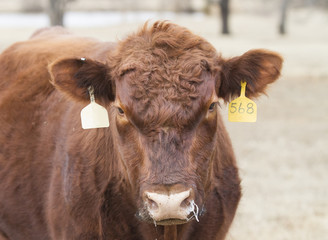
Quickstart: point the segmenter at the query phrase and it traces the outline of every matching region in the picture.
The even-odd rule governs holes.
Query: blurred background
[[[195,33],[202,36],[215,46],[224,58],[240,55],[252,48],[264,48],[279,52],[285,59],[282,75],[278,81],[268,88],[267,95],[256,100],[258,107],[258,123],[228,123],[227,118],[227,107],[222,103],[222,114],[231,137],[236,153],[242,179],[243,195],[236,217],[227,239],[232,240],[250,239],[255,240],[328,240],[328,98],[328,12],[328,0],[136,0],[0,0],[0,52],[16,41],[26,40],[36,29],[52,25],[63,25],[76,34],[95,37],[104,41],[116,41],[135,31],[147,20],[166,19],[186,27]]]

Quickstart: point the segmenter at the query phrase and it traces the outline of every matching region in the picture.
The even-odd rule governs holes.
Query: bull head
[[[59,90],[66,93],[74,101],[87,102],[89,98],[87,88],[93,85],[96,97],[110,112],[111,129],[102,131],[111,131],[111,135],[115,142],[115,149],[109,150],[117,152],[125,173],[120,175],[130,183],[131,195],[137,198],[137,216],[142,220],[164,225],[185,223],[192,219],[201,220],[201,215],[206,207],[206,201],[215,188],[219,193],[224,187],[240,189],[237,169],[234,174],[235,183],[230,182],[225,173],[226,169],[236,167],[232,150],[219,113],[218,103],[220,99],[227,101],[239,93],[241,80],[246,81],[248,86],[246,96],[250,98],[256,97],[265,92],[265,87],[279,77],[282,63],[281,57],[275,53],[265,50],[252,50],[240,56],[224,60],[207,41],[183,28],[169,23],[158,22],[151,27],[146,26],[136,34],[120,42],[112,51],[104,52],[107,61],[100,61],[88,56],[86,61],[76,58],[58,60],[49,66],[53,85]]]

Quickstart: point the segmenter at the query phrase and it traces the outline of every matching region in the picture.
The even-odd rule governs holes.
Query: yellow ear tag
[[[88,89],[91,103],[81,110],[81,118],[82,128],[85,129],[100,128],[104,128],[109,127],[109,122],[108,113],[106,109],[100,105],[95,102],[94,91],[94,89],[91,85]]]
[[[256,122],[257,118],[257,108],[256,103],[245,96],[246,87],[246,83],[245,81],[241,81],[241,92],[240,97],[232,101],[229,105],[228,114],[228,118],[230,122]]]

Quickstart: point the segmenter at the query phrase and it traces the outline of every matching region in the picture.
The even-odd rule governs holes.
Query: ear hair
[[[281,56],[274,52],[258,49],[260,50],[252,50],[247,52],[241,56],[232,58],[228,60],[223,60],[221,76],[221,81],[217,85],[218,87],[217,92],[218,96],[223,98],[227,102],[232,98],[238,96],[240,92],[240,82],[246,80],[247,84],[246,96],[252,98],[258,97],[261,94],[265,94],[265,90],[267,85],[275,81],[280,75],[283,60]]]
[[[51,77],[51,83],[59,90],[65,93],[72,98],[77,101],[89,101],[89,94],[87,90],[89,86],[93,86],[96,99],[106,103],[110,101],[114,101],[115,97],[115,89],[114,82],[110,78],[108,67],[104,64],[99,62],[83,58],[79,59],[73,59],[63,59],[55,62],[49,65],[49,70]]]

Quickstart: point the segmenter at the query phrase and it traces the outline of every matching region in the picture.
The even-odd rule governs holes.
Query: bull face
[[[167,68],[158,69],[158,71],[145,71],[146,65],[139,69],[137,67],[125,74],[116,82],[116,100],[114,104],[117,109],[115,121],[119,138],[121,158],[126,166],[135,185],[141,187],[137,189],[139,197],[139,214],[140,218],[154,221],[158,224],[173,224],[186,222],[193,217],[198,217],[199,209],[203,202],[211,173],[211,163],[214,157],[217,122],[217,104],[218,99],[215,93],[215,80],[207,70],[202,71],[200,64],[192,67],[202,74],[186,77],[188,71],[184,72],[178,71],[178,65],[171,69]],[[161,70],[167,71],[169,77],[163,77]]]
[[[208,42],[185,29],[169,23],[155,23],[151,28],[145,26],[140,32],[119,43],[114,51],[107,53],[107,62],[103,63],[93,60],[67,59],[56,62],[49,67],[53,83],[58,89],[67,93],[76,100],[88,101],[87,87],[94,86],[96,98],[109,107],[112,136],[115,140],[115,147],[122,165],[126,172],[125,176],[130,185],[132,192],[137,199],[138,217],[143,220],[163,225],[185,223],[192,219],[198,219],[203,211],[207,196],[212,188],[212,177],[218,173],[213,171],[214,165],[217,169],[221,160],[220,133],[224,131],[218,110],[219,97],[226,101],[240,92],[240,80],[248,81],[247,97],[253,97],[264,92],[265,86],[279,77],[282,60],[277,54],[262,50],[250,51],[241,56],[226,60],[222,59]]]

